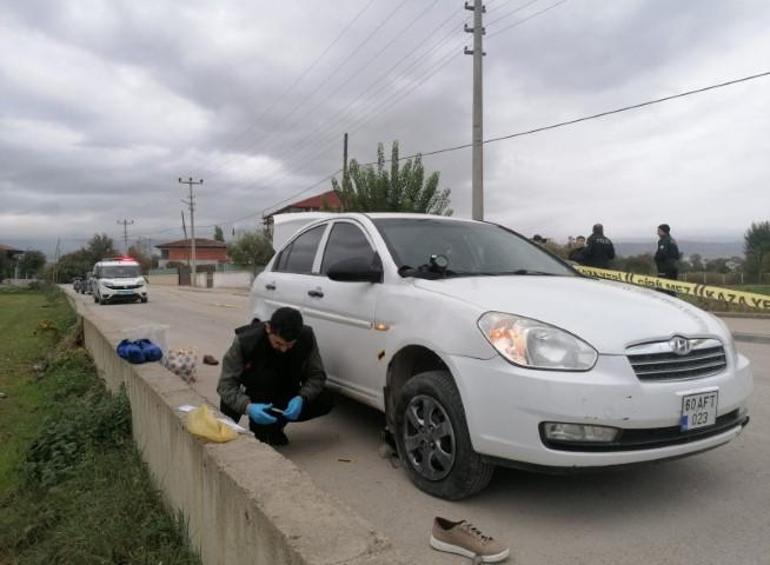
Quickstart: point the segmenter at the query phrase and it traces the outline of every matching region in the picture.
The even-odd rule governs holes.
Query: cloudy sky
[[[53,248],[60,237],[63,250],[79,247],[96,231],[122,238],[118,220],[133,219],[129,234],[158,241],[179,238],[185,187],[176,181],[179,176],[205,179],[198,191],[197,234],[210,237],[214,223],[226,230],[254,228],[264,212],[287,198],[308,196],[329,189],[327,178],[341,167],[343,132],[350,132],[350,155],[362,162],[374,159],[377,142],[401,141],[402,154],[429,151],[470,142],[472,62],[461,50],[472,38],[461,29],[471,15],[458,0],[287,0],[281,2],[173,0],[0,0],[0,242]],[[529,235],[539,233],[559,239],[589,230],[594,221],[604,222],[609,236],[621,239],[653,238],[656,224],[666,221],[681,239],[738,239],[751,222],[770,217],[770,77],[574,126],[486,145],[485,154],[486,217]],[[485,138],[517,132],[770,70],[770,3],[762,0],[489,0],[485,49]],[[452,206],[460,217],[470,214],[471,151],[463,150],[425,158],[427,169],[441,171],[441,185],[452,189]]]

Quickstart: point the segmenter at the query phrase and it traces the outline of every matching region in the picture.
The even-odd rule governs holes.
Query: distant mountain
[[[734,241],[711,242],[707,241],[676,240],[683,255],[688,256],[696,253],[707,259],[722,258],[729,258],[735,256],[743,257],[743,241],[738,240]],[[636,241],[619,241],[614,241],[617,255],[626,256],[638,255],[644,253],[654,253],[656,249],[656,241],[652,240],[646,242]]]

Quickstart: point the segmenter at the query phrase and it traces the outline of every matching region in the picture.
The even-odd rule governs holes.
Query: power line
[[[334,39],[309,66],[306,67],[294,81],[261,112],[253,124],[240,133],[229,143],[224,147],[232,147],[244,137],[258,126],[261,119],[291,92],[316,66],[324,57],[339,41],[358,20],[373,4],[375,0],[370,0],[344,27]],[[226,167],[227,161],[219,166],[216,170]]]
[[[535,4],[541,0],[531,0],[524,4],[505,14],[498,17],[491,21],[486,24],[486,27],[492,26],[498,22],[511,16]]]
[[[400,76],[404,76],[417,64],[423,63],[425,58],[448,39],[446,35],[424,53],[419,53],[419,49],[431,40],[434,35],[459,13],[463,11],[462,6],[452,13],[435,28],[421,41],[377,79],[372,82],[365,90],[332,117],[317,125],[311,133],[305,136],[291,148],[286,148],[285,154],[301,152],[311,146],[311,142],[315,141],[316,134],[320,132],[322,139],[321,143],[329,143],[330,139],[336,140],[340,136],[336,133],[330,134],[322,132],[327,130],[325,123],[338,123],[349,114],[348,109],[370,92],[373,87],[386,80],[392,76],[392,71],[411,58],[415,58],[414,62],[401,72]],[[393,77],[391,82],[396,82],[399,77]],[[379,95],[382,90],[378,90],[374,97]],[[321,152],[314,155],[322,155],[326,148]],[[454,29],[450,30],[450,34],[455,33]],[[419,19],[427,10],[417,18]],[[354,72],[351,76],[355,76]]]
[[[765,77],[770,76],[770,70],[760,73],[679,93],[672,95],[598,113],[552,124],[484,140],[483,144],[488,144],[560,128],[600,118],[654,105],[673,100],[750,81]],[[416,153],[403,157],[399,157],[398,161],[414,158],[418,156],[425,157],[470,148],[473,144],[469,143],[422,153]],[[377,161],[359,164],[361,166],[376,165]],[[391,162],[389,158],[384,162]]]
[[[351,59],[357,55],[360,51],[395,15],[409,0],[402,0],[386,17],[382,19],[375,29],[368,34],[355,48],[350,51],[349,55],[330,72],[325,77],[320,84],[316,85],[312,93],[308,96],[301,99],[298,103],[294,105],[290,111],[281,118],[275,128],[277,131],[294,115],[297,110],[316,96],[319,92]],[[264,139],[245,148],[244,151],[248,151],[263,146],[268,143],[269,139]]]
[[[489,35],[488,39],[490,39],[513,28],[517,27],[528,21],[546,13],[550,11],[567,2],[569,0],[559,0],[559,1],[516,22],[503,28],[498,30],[494,33]]]

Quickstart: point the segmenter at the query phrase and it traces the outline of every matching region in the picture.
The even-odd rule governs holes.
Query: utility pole
[[[486,10],[481,0],[473,0],[473,5],[466,1],[465,9],[474,12],[474,27],[464,26],[464,32],[473,33],[473,50],[465,47],[464,54],[473,54],[473,89],[472,162],[472,219],[477,220],[484,220],[483,188],[483,59],[484,54],[482,43],[482,39],[485,32],[483,25],[483,15]]]
[[[189,188],[189,198],[187,201],[183,200],[183,203],[189,205],[191,230],[191,247],[191,286],[196,286],[196,249],[195,242],[194,219],[195,202],[193,188],[194,185],[203,185],[203,179],[194,180],[190,176],[186,181],[179,177],[177,181],[181,184],[187,184]]]
[[[61,257],[60,248],[60,242],[61,242],[60,238],[57,238],[57,241],[55,253],[55,264],[53,272],[53,281],[55,285],[58,281],[60,270],[59,262]]]
[[[185,220],[184,211],[180,210],[184,240],[187,241],[188,237],[186,225]],[[189,246],[185,246],[186,252],[188,270],[190,267],[190,250]]]
[[[128,243],[128,238],[127,225],[134,225],[134,220],[129,220],[126,219],[122,220],[118,220],[117,223],[119,225],[123,225],[123,232],[124,244],[125,254],[128,255],[129,246]]]
[[[346,185],[348,173],[348,132],[344,133],[343,148],[343,156],[342,183],[343,189]]]

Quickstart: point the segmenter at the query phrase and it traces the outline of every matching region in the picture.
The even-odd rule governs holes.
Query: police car
[[[94,302],[101,304],[122,301],[131,302],[139,300],[144,304],[148,301],[146,281],[142,275],[139,263],[131,257],[118,257],[100,261],[95,264],[92,271],[92,291]]]

